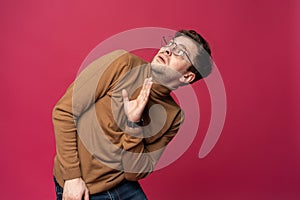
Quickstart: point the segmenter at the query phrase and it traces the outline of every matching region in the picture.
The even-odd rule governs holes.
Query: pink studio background
[[[38,199],[47,200],[54,199],[54,188],[52,180],[52,167],[55,150],[55,143],[51,118],[51,112],[54,105],[75,77],[80,65],[89,52],[102,41],[109,37],[126,30],[143,27],[160,27],[172,29],[192,28],[202,33],[210,41],[214,59],[223,77],[227,95],[227,117],[221,137],[212,152],[203,159],[198,159],[198,153],[208,126],[210,114],[210,105],[209,96],[204,82],[198,83],[193,88],[200,89],[199,100],[201,107],[201,121],[196,139],[182,157],[169,166],[154,173],[140,182],[151,200],[179,199],[194,199],[217,200],[224,199],[237,200],[287,200],[300,199],[300,136],[299,115],[300,58],[299,1],[293,0],[282,1],[278,0],[261,1],[255,0],[201,1],[197,0],[175,1],[119,1],[60,1],[56,0],[48,1],[31,0],[25,1],[12,0],[0,2],[1,48],[1,75],[0,123],[1,199]],[[138,51],[142,55],[146,54]]]

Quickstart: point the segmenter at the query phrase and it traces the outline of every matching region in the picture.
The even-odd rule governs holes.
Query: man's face
[[[188,55],[179,56],[174,54],[172,51],[173,45],[169,47],[162,47],[155,56],[152,61],[152,64],[156,64],[171,68],[179,72],[184,72],[192,65],[189,60],[190,57],[191,61],[195,58],[197,50],[197,46],[193,40],[185,36],[180,36],[175,38],[174,37],[174,42],[181,48],[183,48]],[[189,58],[186,57],[188,56]]]
[[[167,81],[177,80],[178,79],[186,73],[188,69],[191,65],[190,60],[193,61],[196,55],[197,51],[197,46],[194,41],[190,38],[186,36],[181,36],[174,38],[173,42],[175,43],[169,46],[162,47],[154,57],[151,63],[153,70],[159,73],[164,76],[165,80],[164,82]],[[177,52],[174,49],[175,44],[179,48],[184,50],[184,54],[180,55],[176,55]]]

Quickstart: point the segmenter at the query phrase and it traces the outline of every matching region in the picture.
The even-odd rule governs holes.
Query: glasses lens
[[[178,56],[185,57],[189,63],[190,61],[191,65],[192,63],[188,55],[186,48],[180,44],[175,43],[174,38],[173,36],[164,36],[162,37],[161,46],[164,47],[171,47],[171,49],[169,50],[173,51],[171,52]]]

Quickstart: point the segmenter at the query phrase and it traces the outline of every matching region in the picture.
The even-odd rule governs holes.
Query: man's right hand
[[[128,120],[133,122],[137,122],[141,120],[141,117],[145,107],[148,101],[150,93],[151,88],[153,83],[152,81],[152,77],[148,78],[146,78],[143,84],[143,86],[138,97],[137,98],[133,100],[129,100],[128,93],[124,88],[122,91],[122,93],[124,105],[124,110]]]
[[[84,181],[83,182],[82,178],[77,178],[73,179],[65,181],[63,193],[63,200],[82,200],[83,195],[84,196],[84,200],[89,200],[89,192]]]

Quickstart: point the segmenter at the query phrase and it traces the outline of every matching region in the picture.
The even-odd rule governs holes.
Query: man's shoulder
[[[132,54],[132,53],[125,50],[120,49],[118,50],[113,51],[110,53],[109,54],[117,58],[118,58],[119,63],[120,62],[127,62],[129,64],[136,65],[140,65],[145,64],[148,62],[144,60],[138,56],[134,54]]]

